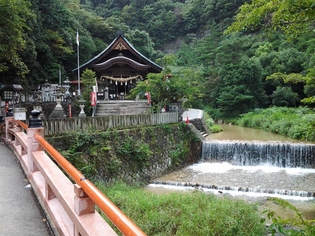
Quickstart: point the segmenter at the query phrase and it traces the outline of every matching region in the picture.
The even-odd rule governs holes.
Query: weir
[[[315,168],[315,144],[299,143],[268,141],[252,141],[218,140],[209,140],[204,142],[203,141],[202,154],[202,161],[219,162],[228,162],[233,165],[244,166],[249,166],[268,165],[286,168]]]
[[[160,187],[174,189],[198,189],[206,192],[208,191],[218,194],[222,194],[227,193],[233,195],[238,195],[245,194],[252,197],[273,196],[289,199],[303,200],[308,199],[313,199],[315,196],[315,188],[314,184],[315,176],[315,144],[309,143],[269,141],[264,141],[248,140],[244,141],[234,140],[220,140],[208,139],[202,143],[202,154],[200,162],[183,169],[179,171],[168,174],[152,181],[150,187]]]

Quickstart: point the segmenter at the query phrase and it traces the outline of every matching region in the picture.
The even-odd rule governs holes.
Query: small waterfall
[[[202,161],[219,162],[228,162],[234,165],[245,166],[270,165],[279,167],[292,168],[300,167],[301,168],[313,168],[315,165],[315,144],[298,143],[267,141],[250,141],[210,140],[203,142],[202,153]]]
[[[203,142],[201,162],[190,166],[177,173],[162,177],[151,182],[150,187],[159,187],[183,190],[183,189],[198,190],[220,194],[225,194],[238,195],[243,194],[254,197],[273,196],[289,199],[311,199],[315,198],[315,188],[314,184],[315,172],[315,144],[272,141],[256,141],[208,140]]]

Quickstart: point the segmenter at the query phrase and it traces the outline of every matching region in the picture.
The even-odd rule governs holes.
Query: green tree
[[[252,0],[251,3],[245,3],[240,8],[240,12],[236,16],[236,21],[227,29],[226,33],[237,31],[250,31],[263,28],[264,29],[281,30],[290,37],[295,37],[304,33],[312,29],[315,18],[315,5],[314,1],[308,0],[301,0],[297,1],[287,0],[270,0],[266,1],[256,0]]]
[[[90,98],[89,99],[90,94],[93,90],[92,86],[96,85],[96,73],[93,71],[89,69],[87,69],[82,73],[81,77],[81,81],[84,89],[82,95],[85,100],[89,100]]]
[[[203,69],[202,65],[197,67],[172,67],[172,79],[171,77],[172,82],[170,85],[172,93],[171,95],[176,98],[176,101],[183,101],[183,108],[198,108],[202,109],[203,107],[201,102],[205,95],[204,82],[205,84],[206,80],[203,76]]]
[[[254,0],[250,3],[246,3],[240,7],[240,11],[236,16],[236,20],[225,32],[229,33],[237,31],[249,31],[256,30],[261,28],[265,29],[278,30],[283,31],[290,39],[295,38],[300,35],[307,34],[313,29],[313,25],[315,18],[315,2],[310,0],[303,0],[297,1],[285,0],[281,1],[275,0],[264,1]],[[282,77],[284,81],[291,83],[297,78],[304,80],[309,95],[314,82],[314,67],[308,69],[308,73],[304,77],[303,75],[297,76],[296,73],[302,72],[300,55],[294,49],[290,49],[290,52],[283,52],[288,55],[291,54],[290,59],[288,59],[285,55],[282,61],[292,66],[293,71],[287,71],[293,74],[286,74],[283,70],[275,71],[276,74],[270,76],[268,79]],[[314,95],[303,99],[301,103],[310,104],[315,104],[315,98]]]
[[[307,74],[306,75],[303,79],[305,79],[306,87],[305,85],[304,91],[308,97],[305,98],[300,101],[304,104],[310,105],[314,107],[315,107],[315,71],[315,67],[313,67],[309,69]]]
[[[169,104],[169,99],[171,91],[169,89],[169,80],[165,74],[163,73],[155,74],[151,73],[147,75],[147,79],[145,81],[141,81],[137,82],[137,86],[133,89],[131,90],[130,97],[134,98],[138,95],[142,96],[146,93],[149,92],[151,97],[152,105],[154,113],[155,112],[160,112],[162,108],[163,107]]]
[[[75,43],[75,31],[73,26],[75,21],[72,17],[72,13],[68,9],[64,3],[65,2],[60,0],[52,1],[48,1],[30,0],[31,4],[31,10],[37,17],[27,23],[31,30],[27,34],[27,47],[20,54],[23,60],[28,67],[31,73],[27,74],[26,77],[27,83],[24,85],[29,86],[42,83],[47,79],[52,83],[57,82],[58,80],[58,72],[60,68],[64,71],[69,71],[69,66],[71,69],[72,62],[76,61],[71,59],[74,53],[73,46]]]
[[[14,78],[18,77],[20,78],[25,76],[25,74],[29,72],[27,66],[23,61],[20,56],[20,52],[24,50],[26,46],[27,35],[26,32],[31,29],[27,25],[28,21],[34,19],[34,15],[30,9],[31,5],[29,1],[9,0],[0,0],[0,74],[5,71],[9,69],[14,71]],[[7,78],[11,81],[7,81],[3,78],[1,82],[4,83],[12,82],[12,78]]]
[[[142,95],[147,92],[150,92],[153,109],[154,112],[160,112],[163,107],[171,103],[176,102],[184,102],[183,107],[200,107],[200,102],[199,102],[203,95],[200,91],[203,86],[202,81],[200,78],[201,75],[200,70],[187,69],[187,68],[172,67],[172,72],[170,69],[158,74],[147,74],[147,80],[138,82],[136,87],[133,90],[132,88],[130,97],[135,98],[138,94]]]
[[[81,77],[81,81],[83,86],[82,92],[82,96],[85,101],[85,113],[90,116],[91,110],[90,94],[93,90],[93,86],[97,85],[96,84],[96,73],[93,71],[89,69],[87,69],[82,73]]]
[[[222,72],[220,72],[222,89],[221,90],[218,97],[216,98],[219,110],[226,116],[237,115],[241,113],[247,112],[251,109],[259,107],[265,104],[266,98],[265,91],[264,93],[261,73],[262,69],[259,61],[252,58],[243,58],[239,63],[226,65],[222,68]]]
[[[144,55],[149,58],[153,58],[155,54],[156,51],[154,49],[154,44],[151,39],[148,33],[144,31],[141,31],[136,29],[136,30],[130,32],[126,37],[128,37],[133,46],[140,52]]]
[[[271,96],[272,98],[272,105],[277,106],[296,107],[298,103],[300,100],[299,96],[296,92],[295,94],[290,87],[277,87],[277,88],[273,93]]]

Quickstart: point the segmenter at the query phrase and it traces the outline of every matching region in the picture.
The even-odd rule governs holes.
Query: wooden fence
[[[148,114],[126,115],[107,116],[97,117],[77,117],[73,118],[53,119],[43,119],[42,122],[44,128],[45,126],[45,135],[52,135],[59,134],[71,131],[77,131],[90,129],[97,130],[105,130],[111,128],[122,128],[142,126],[147,126],[163,124],[178,123],[178,113],[156,113],[154,114]]]

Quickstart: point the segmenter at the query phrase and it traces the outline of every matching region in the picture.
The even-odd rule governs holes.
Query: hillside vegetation
[[[77,65],[77,56],[76,31],[80,34],[79,47],[81,64],[92,58],[105,48],[116,36],[119,31],[144,55],[164,67],[162,74],[148,76],[153,83],[140,86],[143,90],[152,84],[157,85],[159,89],[152,88],[152,100],[157,112],[163,106],[175,101],[182,102],[184,107],[200,108],[206,110],[215,119],[223,117],[234,117],[257,108],[266,108],[273,106],[297,107],[301,105],[314,107],[315,85],[314,79],[315,69],[313,20],[315,15],[314,4],[310,1],[284,1],[279,5],[276,0],[263,1],[254,0],[250,2],[243,0],[159,0],[155,1],[131,0],[112,1],[102,0],[51,0],[45,1],[31,0],[25,1],[11,0],[0,0],[1,32],[5,32],[0,38],[0,71],[2,84],[18,83],[28,89],[33,85],[44,83],[46,79],[51,83],[58,83],[59,68],[62,72],[62,78],[76,79],[76,75],[71,72]]]

